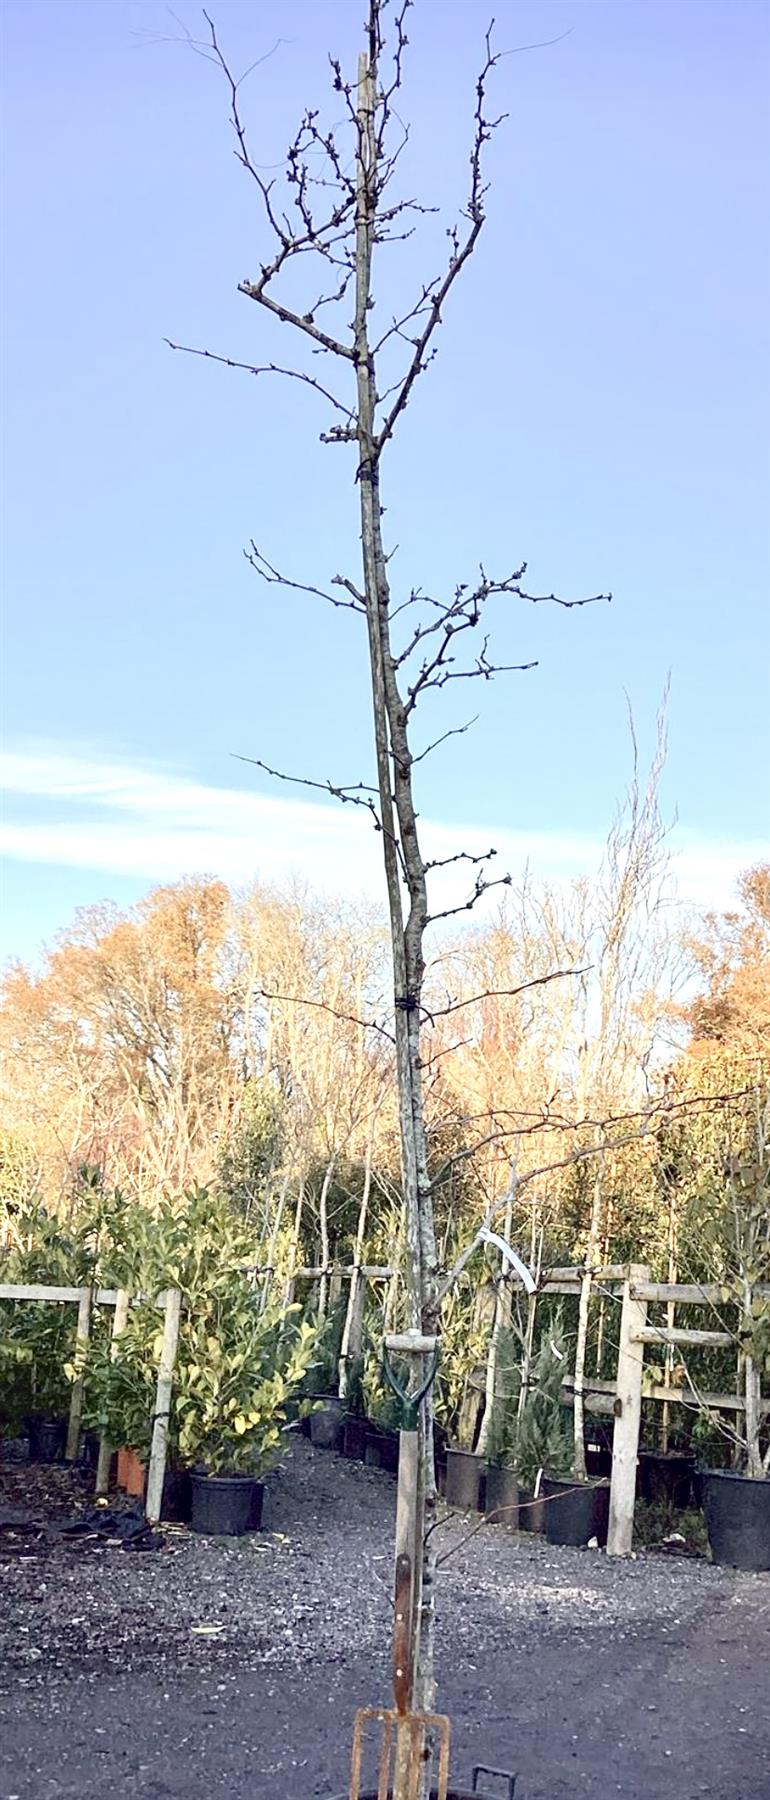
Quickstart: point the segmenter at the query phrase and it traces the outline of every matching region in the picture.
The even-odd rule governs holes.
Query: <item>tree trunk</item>
[[[531,1250],[531,1268],[537,1285],[535,1291],[527,1295],[527,1320],[524,1336],[521,1366],[521,1378],[516,1416],[521,1420],[528,1398],[531,1385],[535,1330],[538,1298],[537,1288],[541,1277],[544,1239],[544,1228],[541,1224],[538,1234],[536,1227],[533,1202]]]
[[[365,1290],[361,1271],[364,1249],[372,1173],[373,1143],[377,1111],[373,1111],[366,1145],[363,1189],[358,1215],[347,1306],[340,1347],[339,1368],[339,1396],[345,1398],[348,1392],[350,1364],[360,1358],[362,1347],[362,1333]]]
[[[319,1223],[321,1246],[321,1274],[319,1286],[318,1311],[319,1320],[326,1320],[329,1302],[329,1243],[328,1220],[328,1196],[336,1161],[336,1155],[332,1155],[325,1170],[319,1197]]]
[[[761,1478],[763,1474],[763,1461],[760,1449],[761,1398],[760,1381],[760,1371],[752,1356],[747,1355],[745,1359],[745,1411],[747,1454],[747,1473],[754,1478]]]
[[[262,1287],[260,1308],[263,1312],[270,1303],[273,1291],[275,1275],[275,1259],[279,1234],[287,1197],[290,1177],[286,1175],[281,1182],[268,1246],[266,1267]]]
[[[594,1182],[589,1237],[580,1292],[574,1375],[574,1434],[573,1471],[578,1480],[586,1477],[585,1443],[585,1373],[593,1271],[596,1266],[601,1239],[602,1209],[602,1194],[601,1171],[597,1168]]]
[[[509,1326],[511,1315],[511,1298],[507,1259],[501,1252],[500,1265],[500,1278],[497,1285],[493,1326],[490,1338],[486,1368],[484,1409],[478,1435],[477,1450],[480,1455],[486,1455],[497,1397],[497,1375],[500,1339],[502,1334]],[[510,1194],[504,1216],[503,1233],[506,1243],[510,1241],[512,1229],[512,1196]]]
[[[437,1331],[436,1252],[423,1111],[420,1046],[421,1002],[424,972],[423,939],[428,916],[425,871],[418,840],[406,711],[399,692],[390,642],[390,597],[382,530],[379,457],[375,426],[376,378],[368,331],[371,296],[371,270],[377,203],[374,46],[359,59],[354,355],[357,389],[358,476],[364,592],[366,605],[381,832],[389,911],[394,987],[394,1008],[405,1235],[405,1275],[409,1326],[434,1336]],[[421,1563],[415,1568],[411,1661],[413,1676],[410,1704],[433,1710],[433,1534],[426,1529],[435,1504],[430,1400],[422,1407],[417,1464],[417,1541],[425,1546]],[[409,896],[409,913],[404,922],[401,885],[403,876]],[[407,1800],[402,1784],[395,1800]]]
[[[667,1279],[670,1284],[676,1284],[678,1272],[678,1244],[676,1202],[676,1190],[672,1187],[669,1194],[668,1217],[668,1256]],[[664,1384],[668,1387],[672,1386],[676,1361],[676,1347],[668,1342],[665,1349]],[[661,1437],[661,1448],[664,1453],[668,1452],[670,1432],[670,1402],[665,1401],[662,1410]],[[675,1326],[675,1302],[668,1301],[666,1311],[666,1326],[673,1330]]]
[[[298,1261],[301,1229],[305,1194],[305,1180],[302,1176],[299,1181],[294,1219],[287,1277],[284,1287],[284,1305],[293,1304],[295,1285],[295,1273]]]

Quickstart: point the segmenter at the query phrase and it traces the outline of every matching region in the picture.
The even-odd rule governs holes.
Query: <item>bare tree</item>
[[[470,888],[463,905],[432,915],[428,895],[428,875],[445,864],[427,859],[422,849],[414,787],[414,768],[455,726],[418,754],[414,746],[415,713],[421,701],[452,683],[488,679],[514,666],[495,663],[484,624],[495,597],[567,606],[588,604],[524,590],[525,564],[494,576],[481,565],[473,579],[459,581],[449,596],[435,596],[415,587],[394,596],[383,532],[383,474],[396,429],[436,351],[436,338],[451,291],[478,245],[485,218],[484,151],[502,118],[488,111],[488,84],[500,59],[488,31],[475,88],[468,194],[458,220],[449,227],[446,264],[408,295],[380,336],[373,324],[375,253],[411,234],[428,206],[400,196],[397,179],[408,137],[398,111],[407,44],[406,23],[412,0],[369,0],[365,42],[354,83],[332,57],[332,85],[349,143],[314,110],[306,110],[287,154],[282,180],[267,179],[249,147],[239,87],[207,14],[208,38],[194,46],[218,66],[227,81],[236,154],[254,186],[268,247],[256,278],[240,283],[240,292],[292,333],[306,355],[295,364],[270,359],[245,365],[220,354],[216,359],[259,376],[274,374],[302,383],[332,411],[322,442],[353,446],[363,565],[358,580],[339,572],[324,586],[281,571],[253,541],[248,556],[262,580],[309,593],[361,616],[367,628],[376,760],[376,784],[306,781],[346,803],[367,808],[381,837],[390,925],[404,1215],[405,1271],[410,1326],[431,1339],[439,1330],[438,1264],[423,1096],[422,1029],[426,931],[435,918],[470,909],[498,880],[489,869],[493,853],[450,858],[468,865]],[[418,1472],[416,1555],[410,1613],[411,1703],[430,1710],[433,1703],[433,1566],[428,1514],[434,1505],[430,1396],[421,1406]]]

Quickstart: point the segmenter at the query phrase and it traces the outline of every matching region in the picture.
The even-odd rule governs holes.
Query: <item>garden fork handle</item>
[[[411,1621],[413,1597],[413,1575],[411,1559],[406,1553],[401,1553],[396,1557],[395,1580],[395,1611],[393,1645],[393,1676],[396,1710],[403,1715],[409,1710],[412,1685],[411,1646]]]

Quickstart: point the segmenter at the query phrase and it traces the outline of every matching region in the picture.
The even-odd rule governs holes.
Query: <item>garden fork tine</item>
[[[424,1768],[424,1750],[426,1735],[431,1734],[438,1750],[438,1766],[435,1784],[432,1789],[438,1800],[447,1800],[449,1774],[450,1722],[447,1716],[427,1713],[400,1713],[394,1709],[367,1707],[358,1710],[355,1716],[349,1800],[361,1800],[362,1765],[365,1730],[368,1723],[379,1723],[382,1728],[378,1769],[377,1800],[390,1800],[395,1776],[394,1749],[408,1737],[407,1764],[407,1800],[418,1800],[420,1779]]]

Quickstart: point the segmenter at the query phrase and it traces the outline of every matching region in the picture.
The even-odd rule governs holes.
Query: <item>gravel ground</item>
[[[228,1794],[235,1800],[307,1800],[344,1791],[354,1708],[361,1703],[387,1703],[394,1479],[314,1450],[298,1437],[268,1484],[263,1532],[238,1540],[201,1539],[180,1528],[162,1530],[159,1550],[124,1549],[119,1508],[99,1534],[64,1535],[63,1527],[88,1515],[93,1505],[85,1477],[63,1469],[33,1470],[15,1462],[0,1463],[0,1800],[35,1800],[46,1795],[90,1800],[128,1779],[138,1797]],[[536,1538],[487,1527],[465,1542],[469,1522],[454,1518],[440,1527],[441,1552],[454,1551],[440,1577],[440,1700],[453,1719],[455,1781],[466,1777],[473,1760],[519,1771],[516,1800],[609,1799],[621,1793],[628,1800],[770,1800],[770,1578],[713,1569],[706,1562],[651,1554],[616,1564],[597,1552],[555,1549]]]

